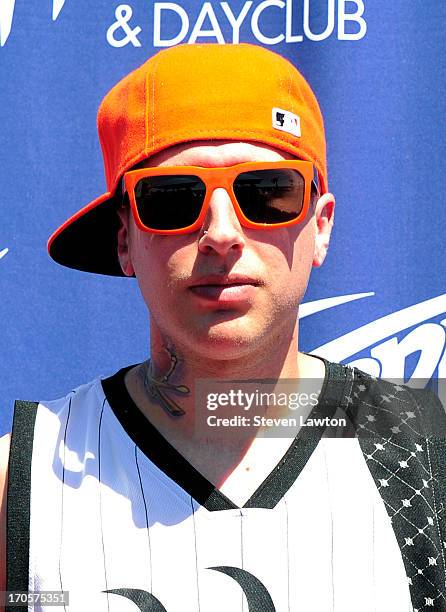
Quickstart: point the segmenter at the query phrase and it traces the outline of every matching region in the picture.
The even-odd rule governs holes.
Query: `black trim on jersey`
[[[125,375],[134,365],[122,369],[112,376],[101,381],[108,402],[116,417],[128,435],[149,459],[170,478],[193,497],[198,503],[210,511],[226,510],[239,508],[200,473],[170,444],[148,420],[138,408],[129,394],[124,382]],[[302,427],[282,459],[243,506],[247,508],[273,508],[280,500],[295,481],[315,449],[325,430],[325,426]],[[347,368],[319,357],[325,364],[326,368],[325,376],[319,398],[319,402],[312,410],[308,418],[332,417],[338,407],[343,406],[347,393],[345,388],[348,381]]]
[[[324,433],[326,426],[313,426],[309,427],[302,427],[282,459],[244,505],[248,508],[274,508],[293,484],[307,463]],[[307,418],[315,419],[328,417],[332,418],[337,409],[345,405],[345,388],[348,381],[345,366],[329,362],[323,358],[326,366],[326,372],[318,403],[312,410]]]
[[[221,493],[188,462],[184,458],[158,431],[143,414],[133,401],[126,388],[124,381],[125,373],[134,366],[130,366],[120,370],[113,376],[101,381],[108,402],[113,412],[125,431],[143,453],[160,469],[202,505],[206,505],[209,510],[223,510],[237,508],[228,498]]]
[[[34,429],[38,403],[34,402],[16,401],[15,403],[9,459],[7,495],[6,562],[6,591],[28,591],[29,585],[29,560],[31,469]],[[5,612],[27,612],[29,606],[5,606]]]

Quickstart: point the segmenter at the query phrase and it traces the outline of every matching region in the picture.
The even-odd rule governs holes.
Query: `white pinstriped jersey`
[[[356,438],[303,440],[302,431],[274,470],[241,509],[211,485],[159,435],[133,403],[124,386],[126,368],[107,380],[96,379],[58,400],[40,403],[36,409],[31,466],[29,542],[29,591],[69,590],[69,612],[93,611],[240,612],[282,612],[377,611],[408,612],[413,610],[402,553],[386,508]],[[332,401],[330,390],[334,364],[328,364],[319,405]],[[55,610],[37,606],[34,610]]]

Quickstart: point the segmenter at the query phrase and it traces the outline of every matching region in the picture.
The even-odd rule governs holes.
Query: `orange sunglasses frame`
[[[226,167],[175,166],[163,167],[149,167],[126,172],[123,177],[123,191],[128,193],[131,208],[137,227],[141,230],[147,232],[168,235],[177,235],[189,233],[200,229],[203,224],[213,192],[218,188],[224,188],[229,195],[238,219],[243,226],[254,229],[274,229],[292,226],[298,224],[306,217],[310,202],[311,186],[314,175],[313,162],[302,160],[284,160],[272,162],[247,162]],[[164,175],[191,175],[196,176],[203,180],[206,190],[200,214],[194,223],[184,228],[165,230],[149,228],[142,223],[137,208],[135,196],[135,187],[140,179],[147,177]],[[255,170],[266,170],[276,168],[297,170],[302,176],[305,184],[302,208],[298,216],[294,219],[280,223],[272,224],[252,222],[245,216],[238,202],[233,189],[233,184],[236,178],[242,173]]]

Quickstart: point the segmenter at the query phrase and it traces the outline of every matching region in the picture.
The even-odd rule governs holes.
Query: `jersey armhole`
[[[6,591],[28,591],[29,577],[30,508],[31,480],[31,466],[34,431],[38,402],[15,401],[9,460],[7,495],[6,542]],[[15,607],[5,606],[5,612],[15,612],[28,610],[27,606]]]

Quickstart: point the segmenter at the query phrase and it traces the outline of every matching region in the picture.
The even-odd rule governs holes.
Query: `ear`
[[[327,252],[334,220],[335,197],[330,193],[326,193],[320,197],[316,205],[315,210],[316,231],[314,256],[313,263],[313,267],[317,267],[321,266],[325,259]]]
[[[123,273],[130,277],[135,275],[131,260],[130,253],[129,237],[130,233],[129,225],[130,221],[130,210],[129,206],[123,206],[118,209],[117,212],[120,222],[117,237],[117,247],[118,257]]]

